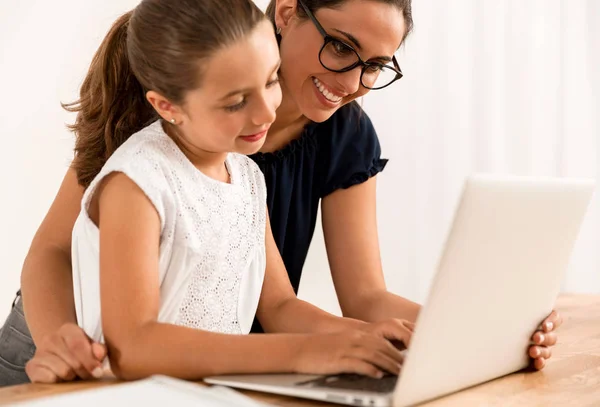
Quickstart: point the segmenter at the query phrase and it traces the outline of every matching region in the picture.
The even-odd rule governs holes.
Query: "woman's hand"
[[[552,354],[552,347],[557,343],[557,335],[555,331],[563,322],[562,317],[555,311],[553,311],[544,321],[541,325],[541,328],[536,331],[532,337],[532,344],[529,349],[529,355],[533,360],[532,365],[536,370],[540,370],[544,368],[546,364],[546,360],[550,358]]]
[[[297,373],[322,374],[356,373],[380,379],[386,372],[397,375],[404,360],[403,354],[395,343],[401,343],[403,348],[409,345],[414,325],[406,321],[398,320],[391,320],[371,324],[367,324],[359,329],[325,334],[310,335],[304,345],[299,351],[293,367]]]
[[[30,380],[35,383],[54,383],[62,381],[70,381],[77,378],[88,379],[92,377],[98,378],[103,376],[102,362],[106,356],[106,346],[93,342],[77,324],[68,323],[64,325],[56,332],[45,337],[37,348],[34,357],[26,364],[26,372]]]

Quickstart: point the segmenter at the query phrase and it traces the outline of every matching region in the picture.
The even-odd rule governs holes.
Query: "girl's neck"
[[[228,153],[224,152],[215,153],[203,150],[188,142],[186,138],[175,128],[163,122],[163,128],[167,134],[175,143],[182,152],[194,166],[205,175],[218,181],[226,183],[230,183],[230,177],[225,164]]]
[[[282,95],[282,101],[276,112],[276,118],[269,130],[264,144],[259,152],[273,152],[282,149],[292,141],[300,137],[304,128],[310,121],[301,112],[295,101],[289,97],[289,93],[282,80],[281,83]]]

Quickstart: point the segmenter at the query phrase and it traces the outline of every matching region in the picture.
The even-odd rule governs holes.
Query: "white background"
[[[600,2],[593,0],[416,0],[414,4],[415,31],[398,55],[406,77],[390,88],[367,96],[363,102],[379,133],[385,157],[391,160],[379,178],[378,213],[382,253],[386,279],[391,290],[419,302],[424,300],[464,176],[475,171],[600,178]],[[0,163],[0,321],[7,315],[13,295],[18,288],[20,271],[32,237],[50,205],[72,156],[73,137],[64,126],[74,118],[62,110],[59,103],[74,100],[93,54],[116,16],[136,5],[138,0],[77,1],[70,0],[14,2],[0,0],[0,133],[2,148]],[[596,197],[586,219],[563,287],[566,292],[600,292],[600,205]],[[299,295],[335,313],[339,311],[329,275],[322,234],[318,228],[307,262]],[[264,8],[267,0],[257,1]]]

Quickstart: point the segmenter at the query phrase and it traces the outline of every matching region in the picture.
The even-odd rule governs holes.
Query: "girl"
[[[338,298],[344,315],[367,321],[376,321],[392,317],[416,320],[419,306],[386,290],[380,259],[375,211],[376,203],[375,178],[384,166],[376,133],[368,117],[353,101],[371,91],[360,79],[365,66],[359,64],[345,71],[322,63],[322,50],[328,44],[349,55],[359,56],[363,61],[382,62],[395,69],[394,61],[388,62],[412,27],[411,2],[407,0],[280,0],[271,2],[267,13],[278,33],[281,62],[280,78],[283,100],[260,152],[251,156],[266,176],[268,203],[274,238],[284,261],[294,289],[298,288],[303,266],[317,219],[317,208],[321,205],[323,227],[330,267]],[[70,355],[86,362],[91,368],[98,363],[92,356],[95,349],[102,356],[102,348],[92,344],[75,324],[71,290],[70,237],[83,192],[73,170],[69,170],[50,210],[35,237],[23,268],[22,283],[24,298],[16,303],[7,325],[16,326],[24,335],[11,337],[13,348],[19,345],[25,350],[11,360],[22,369],[35,350],[22,315],[23,302],[27,309],[27,323],[38,347],[37,354],[57,356],[58,350],[52,344],[59,340],[70,344]],[[562,319],[554,312],[534,335],[530,355],[536,368],[542,368],[556,339],[555,331]],[[334,96],[327,99],[325,91]]]
[[[272,26],[251,0],[191,0],[174,3],[168,0],[143,0],[136,9],[117,20],[95,56],[81,90],[80,101],[67,107],[78,113],[73,129],[77,137],[75,167],[80,184],[86,187],[81,210],[73,228],[72,259],[77,322],[94,342],[106,341],[111,368],[118,378],[133,379],[159,373],[193,380],[211,374],[255,372],[355,372],[379,377],[385,372],[397,373],[403,356],[389,340],[408,342],[412,325],[399,319],[374,325],[332,316],[295,298],[267,222],[266,191],[263,174],[247,156],[259,150],[282,99],[277,77],[280,61]],[[267,331],[289,334],[248,336],[255,313]],[[104,164],[96,157],[111,156]]]

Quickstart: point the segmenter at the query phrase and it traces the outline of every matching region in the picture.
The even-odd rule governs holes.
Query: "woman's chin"
[[[313,122],[319,123],[324,122],[330,118],[337,110],[346,103],[341,103],[335,107],[326,107],[319,103],[313,100],[311,101],[306,101],[303,105],[301,110],[303,115],[307,118]]]

